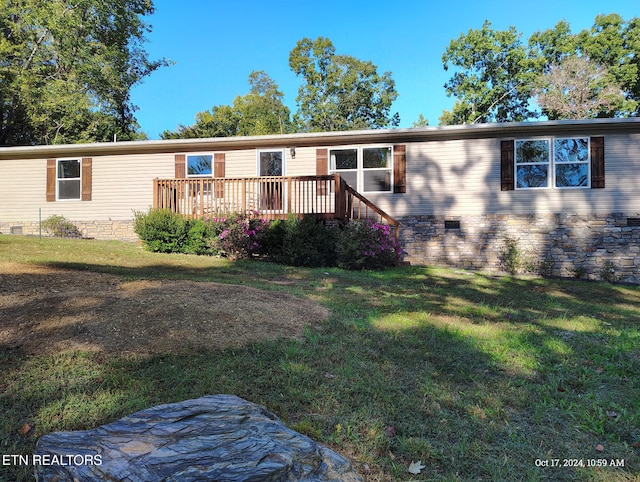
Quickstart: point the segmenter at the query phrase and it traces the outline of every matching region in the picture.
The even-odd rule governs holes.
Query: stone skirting
[[[507,241],[512,239],[520,257],[522,271],[554,276],[583,278],[595,280],[618,281],[640,284],[640,224],[640,213],[614,213],[598,215],[562,214],[542,215],[518,215],[498,214],[449,217],[441,216],[412,216],[399,219],[402,224],[401,237],[406,255],[405,260],[413,264],[457,267],[475,269],[498,273],[506,272],[505,253]]]
[[[70,220],[74,225],[78,227],[84,238],[107,240],[138,241],[138,238],[133,229],[133,220],[95,221],[80,221]],[[0,222],[0,233],[5,234],[12,234],[36,236],[42,234],[42,236],[48,236],[48,234],[43,228],[42,233],[38,222],[16,222],[14,223]]]

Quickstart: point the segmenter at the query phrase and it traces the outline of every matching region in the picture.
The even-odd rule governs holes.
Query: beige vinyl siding
[[[248,149],[244,150],[230,151],[225,152],[225,177],[231,178],[246,177],[253,177],[257,175],[257,153],[256,149]]]
[[[562,189],[554,188],[506,191],[500,189],[500,138],[422,142],[407,144],[407,194],[367,194],[368,198],[392,216],[427,215],[459,216],[477,214],[512,214],[577,213],[640,212],[640,192],[637,188],[640,183],[640,134],[620,135],[605,134],[605,157],[606,189]]]
[[[296,148],[296,153],[295,158],[291,157],[289,149],[285,149],[287,176],[301,176],[316,175],[316,147],[306,147],[304,148]]]
[[[94,157],[92,164],[92,201],[73,200],[46,202],[46,159],[12,160],[0,161],[3,175],[0,179],[0,190],[12,193],[10,202],[0,204],[0,218],[4,222],[34,222],[38,220],[40,209],[43,220],[52,215],[61,215],[71,220],[83,221],[124,220],[132,219],[134,210],[147,210],[153,204],[153,179],[157,177],[171,178],[174,174],[174,154],[157,154],[153,155],[127,155]],[[14,187],[17,180],[22,181],[20,190]]]
[[[19,159],[17,160],[6,160],[0,161],[0,193],[10,193],[10,196],[4,198],[0,204],[0,221],[5,222],[24,221],[26,217],[31,221],[38,221],[39,209],[46,206],[46,171],[47,167],[46,160]]]
[[[500,141],[511,137],[442,140],[422,140],[418,142],[399,142],[406,145],[407,190],[405,194],[369,193],[365,196],[392,216],[427,215],[457,216],[498,213],[526,214],[563,213],[640,213],[640,133],[619,134],[591,129],[588,136],[604,135],[605,141],[606,188],[602,189],[559,189],[555,188],[505,191],[500,190]],[[0,222],[33,222],[38,220],[38,212],[41,208],[43,219],[55,213],[77,221],[97,220],[125,220],[133,218],[133,210],[146,210],[152,205],[153,178],[175,178],[175,152],[158,154],[76,155],[57,156],[63,158],[92,157],[92,201],[46,201],[46,158],[34,159],[0,160],[0,192],[6,196],[0,206]],[[232,150],[213,150],[205,152],[224,152],[226,177],[253,177],[257,175],[257,148]],[[296,157],[292,158],[288,147],[284,148],[286,176],[316,175],[316,147],[296,147]],[[582,135],[579,131],[558,136]]]

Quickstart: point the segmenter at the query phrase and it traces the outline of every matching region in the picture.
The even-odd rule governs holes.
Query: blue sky
[[[597,14],[616,12],[626,20],[640,15],[638,0],[539,0],[534,3],[498,0],[453,1],[399,0],[391,7],[391,2],[372,1],[326,0],[321,2],[289,1],[262,1],[154,0],[156,12],[146,20],[153,26],[146,47],[152,59],[166,57],[176,64],[156,71],[132,91],[132,100],[140,109],[135,113],[143,131],[152,139],[157,139],[163,130],[173,130],[180,124],[193,124],[196,113],[223,104],[230,105],[236,96],[249,92],[247,79],[252,70],[265,70],[285,94],[285,102],[293,112],[300,80],[288,67],[288,55],[300,39],[322,36],[330,38],[338,52],[374,62],[380,72],[391,71],[399,95],[391,111],[400,113],[401,127],[410,127],[421,113],[435,126],[443,109],[451,109],[454,100],[446,96],[443,86],[451,74],[444,71],[441,57],[450,41],[471,29],[480,28],[486,18],[494,29],[504,30],[512,25],[521,33],[525,42],[533,32],[550,28],[563,19],[569,22],[574,32],[590,27]]]

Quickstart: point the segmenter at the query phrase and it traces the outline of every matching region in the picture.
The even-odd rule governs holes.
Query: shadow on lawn
[[[3,425],[2,451],[30,452],[38,436],[50,431],[89,428],[154,405],[219,393],[231,393],[266,406],[291,426],[351,456],[360,472],[368,466],[373,477],[405,479],[407,464],[420,459],[427,466],[423,472],[428,479],[567,480],[590,477],[602,480],[625,480],[640,471],[638,450],[631,447],[640,437],[640,398],[636,378],[640,365],[640,346],[637,335],[640,307],[637,289],[566,281],[495,279],[483,276],[415,268],[382,273],[349,273],[336,270],[290,270],[257,265],[253,270],[230,268],[193,270],[159,266],[137,268],[63,264],[56,266],[137,278],[166,277],[250,284],[275,289],[292,289],[269,283],[269,278],[295,276],[297,291],[329,305],[334,313],[321,330],[309,330],[303,340],[260,342],[236,349],[141,357],[106,357],[101,354],[67,354],[49,358],[28,357],[19,350],[0,346],[0,359],[9,369],[1,387],[0,405],[8,416]],[[535,460],[557,459],[625,459],[624,469],[536,468]],[[36,422],[33,436],[18,435],[24,422]],[[10,475],[25,475],[20,469],[2,467]],[[603,444],[605,453],[594,452],[597,444]]]

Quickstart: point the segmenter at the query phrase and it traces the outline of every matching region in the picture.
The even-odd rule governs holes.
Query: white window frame
[[[185,172],[187,178],[210,178],[214,177],[214,153],[210,152],[193,152],[185,154]],[[199,156],[211,156],[211,174],[189,174],[189,157],[196,157]]]
[[[526,138],[514,139],[514,190],[520,190],[561,189],[589,189],[591,186],[591,146],[591,140],[589,136],[571,136],[569,137],[555,137],[533,138]],[[556,141],[571,139],[587,139],[587,160],[583,161],[566,162],[559,162],[556,160],[555,145]],[[584,186],[556,186],[556,166],[564,164],[576,164],[578,163],[587,165],[587,184]],[[536,163],[518,163],[517,152],[517,143],[527,141],[546,141],[548,144],[548,162],[544,163],[540,162]],[[547,186],[537,187],[518,187],[518,166],[525,166],[528,165],[548,165]]]
[[[56,191],[56,201],[64,202],[69,201],[73,202],[82,200],[82,158],[62,158],[60,159],[56,159],[56,183],[55,187]],[[69,161],[75,161],[78,163],[79,173],[79,177],[69,178],[60,178],[59,175],[60,163]],[[77,198],[60,198],[60,181],[77,181],[79,186]]]
[[[287,163],[286,154],[286,150],[283,148],[274,148],[272,149],[258,149],[256,153],[256,175],[259,177],[265,177],[260,174],[260,154],[266,152],[280,152],[282,155],[282,176],[285,176],[287,171],[286,170]]]
[[[342,172],[356,172],[357,184],[354,188],[361,193],[384,194],[393,193],[394,189],[394,152],[393,145],[385,144],[372,144],[374,145],[352,146],[335,146],[328,148],[329,164],[329,174],[339,174]],[[382,148],[389,149],[389,163],[388,167],[382,168],[364,168],[364,149]],[[381,190],[368,191],[364,190],[365,183],[364,174],[368,171],[388,171],[390,181],[389,186],[389,190],[379,191]],[[330,152],[338,150],[355,150],[357,159],[356,169],[336,169],[335,165]]]
[[[572,137],[561,137],[553,138],[553,177],[554,175],[553,183],[553,187],[557,189],[591,189],[591,140],[590,136],[574,136]],[[557,162],[555,156],[555,142],[558,140],[572,140],[575,139],[587,139],[587,157],[586,161]],[[587,182],[585,186],[557,186],[556,166],[563,164],[587,164]]]

